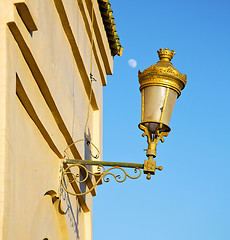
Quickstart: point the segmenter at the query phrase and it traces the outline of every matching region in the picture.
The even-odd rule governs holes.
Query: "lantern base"
[[[156,128],[155,132],[152,132],[145,124],[149,122],[143,122],[138,125],[140,129],[144,131],[144,133],[142,134],[143,138],[145,135],[147,138],[148,145],[148,149],[146,149],[146,156],[149,158],[155,158],[156,156],[156,148],[159,141],[164,142],[164,137],[168,136],[170,129],[167,125],[160,123],[150,122],[153,123],[158,124],[157,128]]]
[[[143,121],[145,122],[141,122],[138,126],[140,129],[144,131],[141,127],[141,125],[142,125],[147,128],[148,128],[148,130],[151,134],[155,134],[156,131],[163,132],[170,132],[171,130],[171,129],[168,125],[161,122],[153,121],[155,122],[151,121]]]

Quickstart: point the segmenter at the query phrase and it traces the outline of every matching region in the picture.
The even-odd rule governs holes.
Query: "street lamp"
[[[171,61],[176,52],[167,48],[163,49],[161,48],[158,52],[160,61],[146,69],[142,73],[139,69],[138,76],[140,84],[141,100],[141,122],[138,126],[144,133],[141,135],[147,137],[148,147],[146,150],[146,155],[148,158],[143,164],[119,162],[112,162],[88,160],[69,159],[63,158],[63,164],[69,164],[67,168],[61,170],[62,174],[61,180],[63,188],[72,195],[83,195],[88,193],[94,189],[103,179],[107,183],[109,180],[108,176],[113,176],[117,182],[124,182],[127,178],[136,179],[140,177],[141,173],[141,169],[143,169],[144,174],[147,174],[147,179],[151,179],[151,175],[155,175],[155,169],[162,170],[162,166],[156,166],[156,161],[152,160],[156,157],[156,147],[159,141],[164,142],[164,137],[168,136],[170,130],[169,123],[176,100],[181,95],[181,90],[185,87],[187,75],[183,75],[172,65]],[[90,174],[95,175],[96,182],[92,188],[81,194],[73,193],[67,189],[64,179],[66,177],[71,182],[75,181],[81,183],[87,180]],[[95,165],[99,167],[100,171],[96,173],[89,171],[84,165]],[[74,167],[80,167],[81,173],[84,172],[84,179],[80,179],[80,173],[73,174],[71,170]],[[134,168],[134,172],[138,175],[133,177],[126,173],[125,168]],[[115,169],[121,170],[124,175],[122,179],[122,177],[111,172],[111,171]],[[88,145],[93,147],[98,151],[95,145],[88,140],[83,139]],[[103,166],[110,166],[110,168],[106,170]],[[74,144],[83,140],[78,140],[72,144]],[[71,144],[67,149],[71,147]]]
[[[186,80],[187,76],[182,74],[172,65],[171,60],[176,53],[172,50],[170,52],[168,48],[163,49],[161,48],[158,52],[159,57],[160,61],[146,69],[142,73],[139,69],[138,75],[140,84],[141,98],[141,123],[139,124],[139,128],[144,131],[143,136],[147,136],[148,148],[146,154],[148,158],[145,163],[144,173],[148,174],[147,178],[150,179],[150,174],[155,174],[155,169],[162,170],[162,167],[156,167],[156,162],[152,159],[156,157],[156,147],[159,140],[164,141],[163,137],[168,135],[170,131],[169,123],[171,116],[176,100],[180,95],[182,90],[186,84]]]

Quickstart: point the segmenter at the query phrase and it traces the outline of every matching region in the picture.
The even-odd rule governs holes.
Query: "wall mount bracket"
[[[132,179],[136,179],[140,177],[142,173],[140,169],[143,169],[144,174],[147,174],[147,178],[149,181],[150,175],[155,175],[155,171],[156,169],[161,171],[164,168],[156,166],[156,161],[152,160],[145,160],[144,164],[121,162],[94,161],[92,160],[68,159],[63,159],[63,163],[70,165],[66,169],[62,169],[61,182],[63,189],[70,194],[76,196],[85,195],[91,192],[101,181],[107,182],[111,181],[109,177],[113,177],[117,182],[122,183],[128,178]],[[93,186],[89,189],[85,190],[85,192],[80,193],[76,193],[68,189],[65,179],[71,184],[74,181],[80,184],[86,181],[90,175],[95,177],[96,180]],[[81,169],[81,170],[85,171],[85,176],[82,180],[79,171],[73,170],[75,171],[69,171],[77,167]],[[130,168],[134,169],[135,176],[129,175],[123,168]],[[90,165],[97,166],[98,172],[93,172],[89,170],[86,166]],[[115,174],[111,171],[115,170],[119,170],[122,174]],[[106,171],[105,166],[109,167]],[[71,175],[71,178],[68,176]]]

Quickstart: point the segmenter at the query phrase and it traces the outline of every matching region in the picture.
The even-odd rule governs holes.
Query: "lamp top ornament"
[[[181,92],[181,91],[185,86],[187,82],[187,78],[186,74],[182,74],[172,65],[171,61],[173,57],[175,54],[174,50],[170,50],[167,48],[164,49],[162,48],[157,51],[160,61],[146,69],[142,72],[139,69],[138,76],[140,84],[140,92],[143,88],[154,85],[157,86],[162,86],[167,87],[174,90],[178,93],[178,97],[180,96]]]
[[[174,50],[169,51],[168,47],[167,49],[166,47],[164,51],[162,47],[161,50],[160,48],[157,52],[160,60],[163,61],[171,61],[173,57],[175,54]]]

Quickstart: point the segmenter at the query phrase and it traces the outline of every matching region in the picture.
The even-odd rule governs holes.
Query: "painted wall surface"
[[[27,240],[58,239],[75,239],[88,240],[92,239],[92,198],[96,191],[84,197],[77,198],[66,193],[60,186],[59,171],[64,149],[74,141],[85,138],[84,130],[89,106],[89,117],[86,134],[102,153],[102,125],[103,87],[106,83],[106,75],[111,74],[113,61],[97,1],[94,2],[94,15],[92,63],[92,69],[93,77],[97,80],[91,84],[90,78],[91,60],[91,12],[92,4],[91,0],[84,1],[67,0],[49,0],[43,1],[37,0],[23,1],[1,0],[0,5],[0,145],[0,239],[8,240],[19,239]],[[71,158],[90,159],[88,146],[81,141],[67,152]],[[83,188],[87,189],[95,180],[91,178],[86,185],[76,185],[74,191],[79,191]],[[91,103],[89,105],[91,85],[92,87]]]

